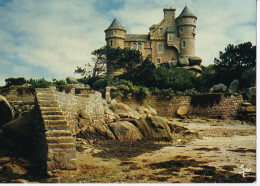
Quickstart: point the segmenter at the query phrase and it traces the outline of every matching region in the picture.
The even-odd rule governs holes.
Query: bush
[[[153,82],[151,83],[153,87],[156,87],[160,89],[166,89],[171,88],[172,90],[179,91],[183,91],[187,89],[190,89],[195,87],[196,75],[191,72],[182,68],[172,68],[164,67],[160,67],[156,69],[155,68],[153,75]]]
[[[62,85],[67,85],[66,81],[64,80],[57,80],[53,83],[57,86]]]
[[[48,81],[43,78],[39,79],[31,79],[27,82],[30,84],[34,87],[37,88],[47,88],[51,86],[52,84],[52,83]]]
[[[22,85],[26,83],[26,79],[23,77],[20,77],[16,78],[9,78],[5,79],[6,85],[6,86],[10,87],[8,86],[18,86]]]
[[[105,89],[105,86],[106,88],[108,84],[108,80],[106,79],[100,79],[94,82],[92,87],[94,90],[98,90]]]
[[[69,93],[73,87],[73,85],[69,85],[67,84],[65,85],[58,85],[56,86],[57,90],[61,92],[65,91],[65,93]]]

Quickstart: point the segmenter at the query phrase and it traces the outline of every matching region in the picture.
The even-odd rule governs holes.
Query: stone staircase
[[[47,162],[48,170],[65,169],[71,170],[72,169],[77,169],[77,162],[75,145],[75,140],[72,136],[72,134],[69,129],[69,127],[57,100],[57,96],[55,94],[55,89],[49,88],[36,88],[36,100],[39,106],[44,123],[45,128],[46,132],[45,131],[46,140],[48,148],[48,157]]]

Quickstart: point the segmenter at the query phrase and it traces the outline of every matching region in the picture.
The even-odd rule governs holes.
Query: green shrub
[[[105,89],[105,86],[106,88],[108,84],[108,80],[106,79],[98,79],[97,81],[93,82],[93,86],[91,87],[95,90],[98,90]]]
[[[48,81],[43,78],[39,79],[31,79],[28,81],[26,81],[34,87],[37,88],[47,88],[51,86],[52,84],[52,83]]]
[[[66,81],[64,80],[57,80],[53,83],[57,86],[60,85],[67,85]]]
[[[152,75],[153,75],[153,82],[151,83],[152,87],[156,87],[160,89],[166,89],[171,88],[172,90],[179,91],[183,91],[187,89],[191,89],[195,87],[195,83],[196,77],[193,73],[185,69],[181,68],[172,68],[164,67],[160,67],[155,69]]]
[[[22,85],[26,83],[26,79],[23,77],[20,77],[16,78],[9,78],[5,79],[6,85],[6,86],[10,87],[8,86],[18,86]]]
[[[65,85],[58,85],[57,84],[56,89],[61,92],[65,91],[65,93],[69,93],[73,87],[73,85],[68,84],[70,85],[67,84]]]
[[[157,88],[153,88],[152,91],[151,89],[152,95],[156,95],[158,98],[163,99],[170,99],[175,95],[175,91],[170,88],[166,89],[163,89],[161,90]]]

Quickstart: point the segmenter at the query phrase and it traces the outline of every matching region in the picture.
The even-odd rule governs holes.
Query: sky
[[[256,0],[0,0],[0,85],[5,85],[5,79],[10,77],[43,78],[50,80],[53,78],[60,79],[64,79],[69,76],[80,77],[73,72],[79,66],[92,62],[91,52],[105,45],[105,35],[104,31],[116,17],[125,28],[128,34],[147,34],[151,25],[159,23],[163,18],[163,8],[167,8],[171,7],[176,8],[176,16],[178,16],[186,5],[198,18],[196,32],[196,47],[195,54],[203,59],[202,65],[206,66],[214,63],[214,58],[219,58],[219,51],[223,51],[228,44],[232,44],[236,45],[244,42],[251,41],[255,46],[256,42]]]

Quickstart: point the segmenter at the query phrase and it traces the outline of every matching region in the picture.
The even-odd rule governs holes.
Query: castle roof
[[[186,16],[190,17],[194,17],[197,18],[186,5],[185,7],[182,11],[180,15],[179,14],[178,18],[182,17],[186,17]]]
[[[126,34],[126,41],[150,41],[149,36],[150,35],[144,34]]]
[[[119,28],[120,29],[124,29],[124,28],[119,22],[116,18],[115,18],[111,24],[108,28],[109,29]]]

